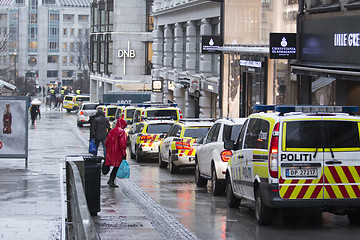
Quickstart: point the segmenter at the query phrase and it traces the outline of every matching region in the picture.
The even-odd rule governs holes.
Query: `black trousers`
[[[116,173],[117,173],[119,167],[113,167],[113,168],[110,174],[110,179],[108,180],[113,181],[114,181],[116,177]]]

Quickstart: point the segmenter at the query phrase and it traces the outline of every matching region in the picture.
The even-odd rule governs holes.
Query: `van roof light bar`
[[[271,111],[280,112],[281,114],[293,112],[312,113],[347,113],[352,114],[359,111],[359,107],[357,106],[337,106],[315,105],[256,105],[252,107],[254,111],[262,112]]]
[[[143,117],[144,120],[174,120],[177,118],[174,116],[163,116],[159,117]]]
[[[259,112],[275,111],[275,105],[255,105],[254,107],[253,105],[253,110]]]
[[[216,120],[212,118],[200,118],[202,119],[198,118],[184,118],[179,121],[181,122],[206,122],[208,121],[213,122]]]
[[[154,104],[148,103],[144,104],[139,104],[136,106],[141,107],[146,107],[144,108],[151,107],[177,107],[177,104],[175,103],[168,104],[156,103]]]

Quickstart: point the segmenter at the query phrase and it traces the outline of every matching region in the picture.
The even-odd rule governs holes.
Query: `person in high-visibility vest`
[[[65,89],[63,87],[60,92],[63,97],[65,94]]]
[[[76,94],[80,95],[81,94],[81,90],[79,88],[77,91],[76,89]]]
[[[52,87],[50,90],[50,94],[53,95],[55,94],[55,91]]]

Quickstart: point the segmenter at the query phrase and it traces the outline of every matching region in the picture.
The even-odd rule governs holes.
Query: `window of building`
[[[65,56],[63,56],[63,65],[67,65],[67,57]]]
[[[56,0],[42,0],[42,4],[45,5],[52,5],[56,4]]]
[[[82,29],[80,27],[78,30],[78,36],[81,36],[82,34]]]
[[[63,30],[63,36],[66,37],[67,35],[68,30],[69,29],[65,28]]]
[[[57,10],[49,10],[49,26],[48,30],[49,46],[49,52],[59,52],[59,40],[60,36],[59,31],[60,31],[59,24],[60,12]]]
[[[153,0],[146,0],[146,31],[150,32],[153,31],[154,27],[154,18],[151,14],[151,9],[153,2]]]
[[[75,17],[74,14],[63,14],[63,21],[66,22],[74,22]]]
[[[78,22],[84,22],[82,23],[87,22],[88,22],[89,19],[89,15],[78,15]]]
[[[53,78],[58,77],[58,71],[56,70],[48,70],[47,73],[47,77],[49,78]]]
[[[72,70],[63,70],[62,73],[62,77],[73,77],[74,71]]]
[[[70,44],[70,51],[73,52],[75,51],[75,44],[76,43],[72,42]]]
[[[70,31],[70,36],[73,37],[75,33],[75,29],[73,28],[71,28]]]
[[[62,46],[64,52],[68,51],[67,50],[67,42],[64,42],[63,44],[63,48]]]
[[[145,75],[151,75],[152,63],[153,50],[152,49],[152,42],[145,42],[145,71]]]
[[[73,56],[69,56],[69,61],[70,65],[74,65],[74,57]]]
[[[48,56],[48,63],[57,63],[58,61],[58,56]]]

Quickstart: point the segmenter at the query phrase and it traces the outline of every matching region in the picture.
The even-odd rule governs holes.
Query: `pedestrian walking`
[[[105,116],[103,111],[100,107],[97,112],[91,121],[90,128],[90,138],[93,138],[96,146],[97,151],[98,150],[100,142],[102,143],[103,150],[104,154],[104,158],[106,156],[106,152],[105,141],[110,130],[110,125],[109,121]]]
[[[41,117],[40,110],[40,106],[38,105],[31,105],[30,110],[31,120],[32,124],[34,124],[37,117],[38,115],[40,119]]]
[[[115,128],[110,131],[107,137],[105,144],[107,150],[106,153],[105,166],[114,166],[110,174],[110,177],[107,183],[108,183],[109,187],[119,187],[115,183],[116,174],[121,163],[123,159],[126,159],[127,137],[124,129],[126,128],[127,124],[124,119],[118,118]]]

